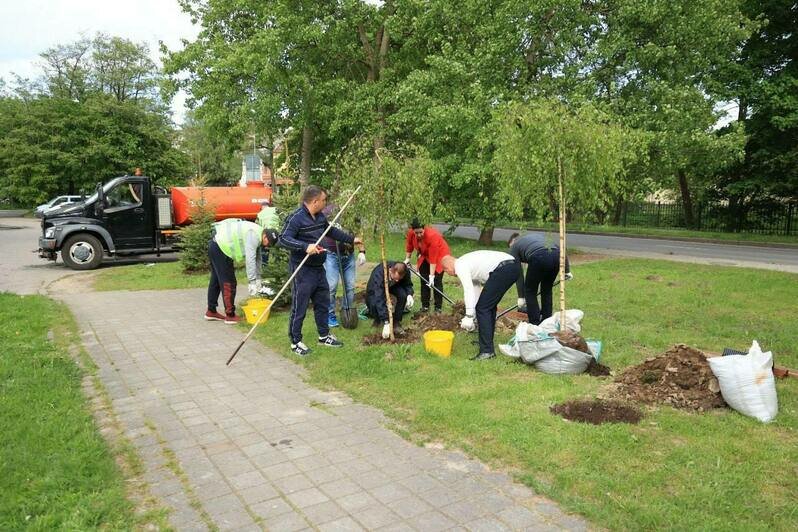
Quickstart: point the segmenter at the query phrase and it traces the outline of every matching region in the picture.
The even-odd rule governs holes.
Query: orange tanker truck
[[[98,267],[105,258],[168,252],[174,251],[180,228],[191,223],[191,218],[197,207],[203,204],[214,213],[216,220],[235,218],[255,220],[262,207],[271,204],[272,190],[261,182],[248,182],[246,187],[174,187],[169,191],[152,183],[149,177],[138,175],[126,175],[111,180],[104,185],[98,184],[95,193],[81,202],[67,205],[60,209],[50,211],[42,218],[42,233],[39,239],[39,257],[55,261],[59,252],[64,263],[74,270],[90,270]]]

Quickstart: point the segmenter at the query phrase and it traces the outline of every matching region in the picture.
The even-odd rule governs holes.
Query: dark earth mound
[[[596,425],[604,423],[615,423],[620,422],[636,424],[642,419],[643,415],[638,409],[616,401],[597,399],[595,400],[575,400],[552,406],[550,410],[553,414],[557,414],[568,420],[589,423]]]
[[[702,411],[725,406],[717,380],[712,372],[705,356],[702,352],[683,344],[677,344],[661,355],[648,359],[641,364],[626,369],[614,380],[620,385],[615,394],[618,398],[627,399],[649,404],[662,404],[684,409]]]

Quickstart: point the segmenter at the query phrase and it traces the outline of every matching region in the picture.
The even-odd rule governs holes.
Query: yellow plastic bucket
[[[425,350],[442,357],[448,357],[451,355],[454,337],[454,333],[450,331],[438,330],[432,330],[427,332],[423,335]]]
[[[262,324],[268,321],[270,309],[268,312],[267,309],[271,303],[271,299],[261,298],[253,298],[241,307],[244,311],[246,320],[249,324],[256,324],[262,313],[266,312],[266,316],[259,321]]]

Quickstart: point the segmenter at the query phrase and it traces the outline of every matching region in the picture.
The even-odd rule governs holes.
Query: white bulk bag
[[[754,341],[747,355],[732,355],[707,358],[710,366],[719,383],[721,394],[728,405],[742,414],[752,417],[766,423],[774,419],[778,410],[778,406],[774,375],[772,371],[773,357],[770,351],[763,353],[757,341]]]
[[[566,309],[565,314],[566,328],[577,333],[581,331],[581,327],[580,323],[584,315],[583,311],[576,309]],[[540,328],[549,333],[557,332],[560,328],[560,312],[558,311],[551,316],[540,323]]]

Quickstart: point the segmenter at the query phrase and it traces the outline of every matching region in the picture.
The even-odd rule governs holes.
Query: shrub
[[[180,256],[180,262],[185,273],[195,273],[208,272],[210,268],[208,253],[208,245],[212,232],[212,225],[214,221],[214,213],[201,202],[192,213],[192,224],[182,229],[180,233],[179,244],[181,249]]]

